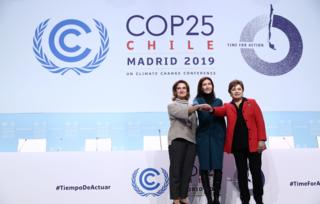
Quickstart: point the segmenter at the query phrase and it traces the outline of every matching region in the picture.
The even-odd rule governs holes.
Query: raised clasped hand
[[[199,108],[200,111],[206,111],[211,112],[212,111],[212,107],[210,105],[206,104],[201,104]]]

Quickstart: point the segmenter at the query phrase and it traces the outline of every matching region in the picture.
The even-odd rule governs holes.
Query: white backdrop
[[[186,79],[191,85],[191,97],[195,97],[197,80],[205,75],[213,78],[217,96],[228,102],[227,86],[230,81],[236,78],[243,80],[245,85],[245,96],[256,98],[263,111],[275,112],[269,120],[281,125],[271,124],[270,129],[275,135],[298,135],[299,143],[319,133],[319,96],[317,90],[320,71],[318,67],[320,37],[319,14],[320,3],[316,1],[262,0],[227,1],[207,0],[192,1],[188,0],[129,0],[124,1],[108,0],[55,0],[0,0],[0,88],[1,144],[16,152],[18,138],[46,138],[51,149],[61,149],[62,138],[73,138],[67,145],[81,151],[84,138],[112,137],[115,148],[126,149],[126,142],[136,144],[132,149],[138,149],[137,141],[143,137],[141,128],[160,130],[157,125],[148,122],[150,116],[134,121],[137,117],[131,116],[130,120],[120,114],[120,125],[108,122],[114,120],[114,116],[100,118],[96,122],[87,115],[80,115],[91,120],[78,123],[79,115],[69,118],[63,113],[91,113],[98,118],[98,113],[166,112],[166,106],[171,98],[171,86],[177,79]],[[167,152],[158,152],[66,153],[35,153],[0,153],[0,203],[8,204],[25,203],[39,204],[48,203],[109,203],[118,200],[122,203],[168,203],[168,188],[158,197],[141,197],[132,187],[133,172],[138,169],[155,168],[161,173],[160,168],[168,169]],[[265,192],[265,203],[302,203],[319,204],[319,150],[266,151],[263,169],[266,177]],[[253,67],[247,64],[240,50],[249,46],[251,41],[240,39],[245,29],[247,38],[258,46],[253,48],[259,58],[271,64],[281,62],[290,53],[291,61],[299,60],[292,70],[281,75],[271,76],[254,71],[261,66]],[[237,191],[234,185],[234,168],[232,158],[226,157],[223,197],[225,203],[239,203]],[[56,189],[84,185],[105,189],[69,191]],[[81,54],[87,49],[91,49],[87,56],[73,62],[61,60],[57,53],[70,59]],[[162,60],[162,64],[147,64],[149,58]],[[154,177],[148,177],[151,184],[161,183],[164,188],[165,179],[152,183]],[[28,118],[24,113],[40,113],[33,119]],[[298,30],[282,31],[287,25],[292,25]],[[249,24],[260,15],[264,17],[255,25]],[[288,39],[288,34],[299,34],[302,38]],[[165,59],[177,59],[176,63],[163,64]],[[106,130],[101,137],[95,128],[104,129],[106,123]],[[203,197],[195,196],[194,203],[204,202]],[[62,113],[61,118],[41,113]],[[71,19],[78,24],[60,24]],[[302,53],[290,52],[291,48],[301,49]],[[140,36],[131,35],[128,29],[134,33],[145,33]],[[78,75],[74,70],[90,71]],[[130,124],[138,124],[136,129],[130,129]],[[108,123],[112,125],[118,132],[109,129]],[[269,43],[273,44],[276,50],[269,49]],[[129,63],[127,59],[136,60],[136,64]],[[277,126],[283,131],[272,131]],[[53,45],[57,48],[56,53],[51,50]],[[267,20],[273,21],[269,29]],[[148,48],[148,43],[157,48]],[[276,23],[280,19],[286,19],[281,23]],[[198,182],[197,178],[193,176],[193,182]],[[87,132],[89,125],[93,132]],[[274,9],[271,14],[270,3]],[[284,68],[291,67],[285,63]],[[297,112],[293,117],[291,111]],[[270,13],[273,18],[268,20]]]
[[[130,1],[96,0],[90,1],[82,0],[58,1],[28,0],[0,0],[0,52],[1,56],[0,65],[0,113],[69,112],[149,112],[166,111],[166,105],[171,97],[171,87],[174,81],[183,78],[191,83],[192,97],[195,97],[196,84],[200,77],[207,75],[213,78],[215,82],[217,95],[225,101],[230,99],[227,93],[227,84],[235,78],[244,80],[246,96],[256,98],[265,111],[320,111],[319,96],[315,93],[320,72],[317,66],[320,27],[318,23],[320,2],[311,0],[293,2],[288,0],[238,1],[225,1],[201,0],[196,2],[187,0],[173,2],[169,0],[159,1],[140,0]],[[298,64],[288,73],[277,76],[268,76],[257,72],[247,64],[241,54],[240,37],[246,25],[260,15],[270,16],[270,4],[273,4],[273,15],[278,15],[290,21],[297,29],[302,39],[302,54]],[[259,58],[271,63],[283,60],[291,47],[297,45],[296,41],[290,44],[284,32],[276,27],[271,27],[271,41],[277,50],[270,49],[268,45],[268,25],[255,34],[254,42],[264,46],[254,48]],[[40,54],[40,47],[48,59],[60,68],[69,67],[84,67],[99,51],[100,40],[109,38],[109,50],[97,68],[87,74],[79,75],[71,70],[61,76],[62,72],[54,74],[36,59],[35,48]],[[53,42],[59,53],[67,57],[77,56],[87,48],[92,50],[87,57],[73,63],[60,60],[49,47],[49,37],[55,26],[68,18],[83,22],[92,30],[87,34],[82,27],[75,25],[66,25],[59,28]],[[146,64],[146,58],[178,58],[177,64],[157,65],[137,65],[128,64],[128,58],[139,60],[141,56]],[[109,35],[101,37],[93,19],[98,20]],[[36,35],[36,29],[49,18],[41,36],[39,31]],[[75,52],[65,49],[59,39],[63,41],[67,48],[81,48]],[[148,41],[156,44],[156,49],[148,50]],[[42,40],[38,48],[33,42],[34,38]],[[64,38],[62,32],[73,29],[80,33],[65,33]],[[127,24],[132,33],[145,33],[140,36],[131,35],[127,28]],[[171,18],[176,26],[171,32]],[[189,56],[191,65],[184,63]],[[209,57],[215,60],[210,66]],[[292,59],[300,57],[296,52]],[[147,72],[158,75],[143,75]],[[287,101],[293,97],[301,99]],[[130,50],[127,45],[130,40],[135,44],[129,43]],[[130,20],[131,16],[140,16]],[[160,34],[154,37],[151,33]],[[172,75],[167,73],[180,73]]]
[[[35,204],[66,204],[73,203],[82,204],[93,203],[97,204],[110,203],[155,203],[160,204],[169,203],[169,188],[165,185],[166,179],[161,168],[168,172],[169,161],[167,152],[153,151],[146,152],[135,151],[131,152],[87,153],[0,153],[0,160],[1,165],[0,172],[0,203],[5,204],[30,203]],[[318,204],[320,200],[319,192],[320,182],[319,171],[320,151],[315,149],[302,149],[298,150],[267,150],[263,155],[263,172],[265,176],[264,197],[264,202],[270,204],[299,203]],[[224,162],[224,174],[222,190],[222,204],[240,203],[238,192],[235,186],[235,167],[232,155],[226,155]],[[199,180],[196,167],[193,175],[189,195],[193,204],[206,203],[201,190]],[[159,187],[149,191],[143,188],[139,180],[143,171],[148,168],[159,170],[159,175],[149,171],[144,174],[142,181],[146,186],[152,187],[159,182]],[[137,193],[155,193],[162,190],[159,196],[142,196]],[[138,174],[134,175],[136,169]],[[92,187],[96,189],[87,189]]]

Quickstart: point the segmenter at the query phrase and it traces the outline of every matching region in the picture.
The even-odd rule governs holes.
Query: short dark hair
[[[213,100],[215,98],[214,85],[214,84],[211,78],[209,77],[203,77],[199,80],[197,90],[197,97],[196,95],[197,99],[199,97],[203,97],[205,94],[202,89],[202,84],[205,80],[209,80],[211,82],[212,86],[212,93],[210,93],[210,94]]]
[[[187,90],[187,94],[185,99],[188,100],[189,100],[190,96],[190,89],[188,83],[184,80],[179,80],[175,82],[172,88],[173,97],[172,100],[175,100],[177,97],[177,91],[176,91],[178,84],[182,83],[186,85]]]
[[[244,91],[244,86],[242,81],[240,80],[236,80],[238,79],[234,80],[229,83],[228,92],[231,93],[231,89],[236,86],[239,85],[241,86]]]

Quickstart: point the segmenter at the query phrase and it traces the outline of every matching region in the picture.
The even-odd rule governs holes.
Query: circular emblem
[[[157,178],[162,177],[160,172],[156,169],[152,168],[148,168],[144,170],[139,174],[139,168],[133,172],[131,180],[133,189],[141,196],[147,197],[150,196],[150,195],[154,197],[159,196],[163,193],[164,193],[168,186],[169,182],[169,177],[167,171],[161,167],[161,171],[163,176],[162,180],[163,184],[161,185]]]
[[[250,43],[254,42],[255,37],[258,32],[267,26],[269,29],[269,41],[271,37],[271,27],[278,29],[285,34],[289,42],[289,50],[287,54],[284,58],[279,61],[275,62],[269,62],[265,60],[260,58],[257,54],[254,48],[241,48],[241,53],[247,64],[256,71],[262,74],[270,76],[277,76],[285,74],[292,70],[298,63],[302,55],[303,47],[302,39],[300,34],[298,30],[292,22],[285,18],[281,16],[277,15],[272,15],[273,11],[272,5],[271,10],[270,17],[266,15],[263,15],[255,18],[246,25],[241,34],[240,41],[243,42]],[[274,50],[276,50],[275,45],[269,42],[269,47]]]
[[[52,73],[58,73],[63,75],[69,71],[73,71],[79,75],[82,73],[89,73],[100,66],[103,61],[104,61],[109,50],[109,39],[107,30],[103,24],[94,18],[95,26],[99,33],[100,39],[100,44],[98,53],[87,63],[83,66],[78,67],[76,66],[59,66],[51,60],[45,52],[42,46],[42,40],[44,32],[48,24],[49,18],[39,24],[35,32],[33,39],[33,50],[37,60],[39,61],[42,66]],[[80,50],[82,48],[78,45],[71,47],[65,43],[68,35],[74,35],[78,36],[82,33],[74,28],[67,29],[60,33],[60,29],[65,26],[75,26],[80,27],[86,34],[92,31],[85,23],[75,19],[68,19],[63,21],[62,21],[55,26],[50,33],[49,38],[49,46],[51,51],[55,57],[60,60],[68,63],[77,62],[87,57],[91,51],[91,49],[87,48],[80,54],[76,56],[67,56],[63,53],[74,53]],[[59,32],[58,42],[63,52],[59,50],[56,46],[55,39]]]

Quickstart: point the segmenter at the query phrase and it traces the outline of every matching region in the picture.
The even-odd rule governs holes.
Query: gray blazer
[[[197,121],[195,112],[194,112],[189,115],[188,114],[188,109],[189,105],[187,100],[183,100],[177,99],[167,106],[170,122],[170,126],[168,134],[168,145],[171,145],[172,141],[177,138],[182,138],[193,143],[196,143],[195,139],[195,135],[197,126]]]

